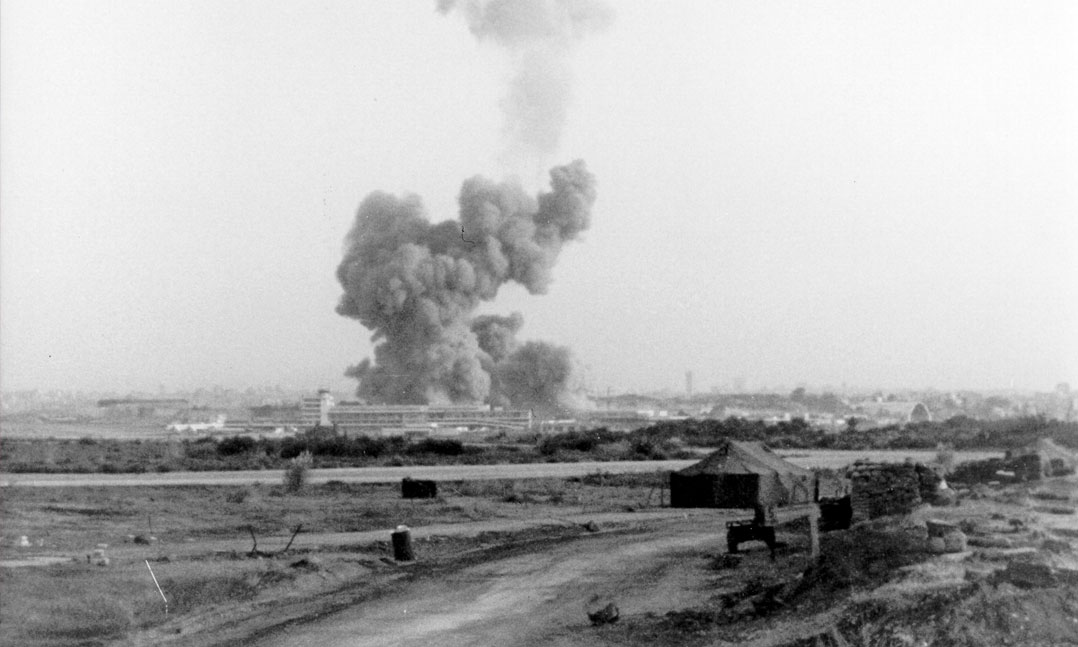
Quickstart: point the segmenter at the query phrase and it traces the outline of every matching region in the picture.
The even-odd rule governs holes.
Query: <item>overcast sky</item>
[[[591,230],[565,247],[544,297],[510,285],[482,312],[524,314],[522,336],[571,346],[595,389],[683,388],[685,370],[694,371],[696,389],[799,385],[1049,389],[1062,380],[1078,387],[1078,5],[1072,2],[617,2],[614,23],[587,36],[571,53],[572,97],[555,152],[530,156],[513,153],[502,114],[512,59],[496,42],[476,40],[459,14],[441,15],[432,2],[135,1],[61,2],[2,0],[0,18],[0,387],[118,390],[273,384],[351,389],[343,370],[370,353],[369,331],[333,311],[342,292],[334,274],[358,204],[372,190],[419,193],[434,221],[454,217],[461,182],[470,176],[516,174],[532,190],[541,189],[547,168],[583,157],[599,182]]]

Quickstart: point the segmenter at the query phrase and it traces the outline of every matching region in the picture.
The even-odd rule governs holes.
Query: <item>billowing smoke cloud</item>
[[[517,347],[516,334],[523,327],[523,317],[518,313],[513,313],[509,316],[491,315],[484,315],[474,318],[471,323],[471,329],[475,334],[480,348],[485,356],[484,366],[490,370],[495,365],[506,359]]]
[[[551,279],[551,271],[563,244],[575,238],[589,226],[590,210],[596,198],[595,181],[582,160],[550,170],[550,190],[533,198],[514,183],[496,183],[478,176],[464,182],[459,198],[460,219],[430,224],[420,199],[414,195],[399,197],[376,191],[363,200],[346,240],[344,257],[336,272],[344,291],[336,312],[355,319],[373,332],[374,360],[366,359],[346,372],[359,380],[357,395],[374,403],[418,403],[483,402],[488,398],[495,365],[510,359],[520,325],[513,317],[470,320],[479,303],[494,299],[501,285],[513,280],[537,295],[546,292]]]
[[[528,341],[496,366],[495,373],[501,390],[506,398],[515,406],[530,408],[547,415],[570,408],[570,380],[573,374],[573,363],[569,348],[538,341]]]
[[[476,336],[481,352],[480,363],[490,376],[491,380],[489,398],[490,404],[504,407],[513,404],[501,386],[497,366],[519,347],[515,336],[523,325],[523,317],[517,312],[508,316],[492,315],[484,315],[474,318],[471,323],[471,329]]]
[[[470,31],[480,40],[490,39],[510,51],[514,67],[514,75],[502,105],[506,118],[506,131],[511,142],[521,153],[547,155],[556,151],[567,116],[567,109],[571,98],[572,76],[569,58],[572,49],[587,33],[603,29],[613,21],[613,10],[598,0],[439,0],[438,9],[445,14],[456,10],[467,21]]]

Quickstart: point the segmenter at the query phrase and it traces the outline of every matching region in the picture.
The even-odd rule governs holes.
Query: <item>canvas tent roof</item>
[[[740,441],[728,440],[714,452],[695,464],[683,469],[678,473],[688,476],[704,474],[753,474],[768,475],[772,474],[791,475],[812,478],[813,472],[784,460],[760,442]]]

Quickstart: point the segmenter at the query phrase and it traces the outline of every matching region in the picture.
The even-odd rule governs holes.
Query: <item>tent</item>
[[[704,507],[711,508],[751,508],[764,509],[778,506],[814,502],[816,482],[812,471],[787,462],[761,443],[727,440],[714,452],[697,463],[670,475],[671,507],[682,508]]]

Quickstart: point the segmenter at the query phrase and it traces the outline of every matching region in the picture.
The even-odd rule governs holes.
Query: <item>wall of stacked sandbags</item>
[[[890,515],[907,514],[922,503],[922,482],[917,465],[910,463],[881,463],[858,461],[851,466],[847,472],[851,482],[850,502],[852,510],[852,521],[857,522]]]
[[[935,469],[921,463],[915,463],[914,468],[917,473],[919,484],[919,492],[923,501],[929,503],[935,503],[939,490],[942,479]]]
[[[1013,482],[1039,480],[1042,474],[1042,468],[1040,457],[1035,454],[1030,454],[1008,459],[994,458],[963,463],[958,465],[950,476],[949,480],[965,484],[993,482]]]

